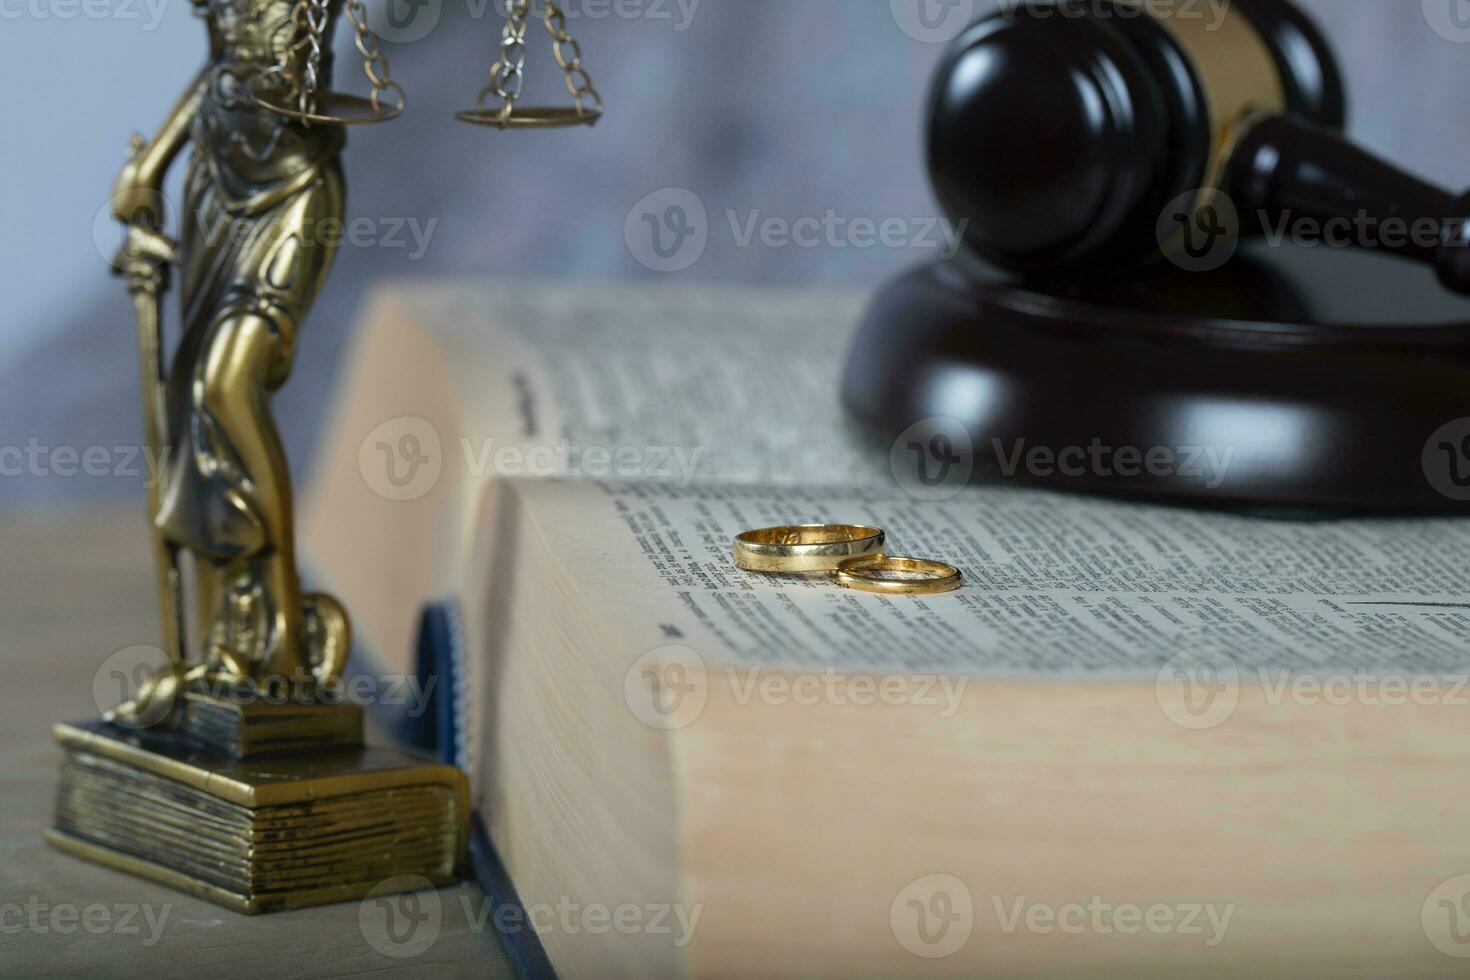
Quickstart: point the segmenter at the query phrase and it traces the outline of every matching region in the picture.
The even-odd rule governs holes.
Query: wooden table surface
[[[283,980],[359,975],[499,978],[514,976],[484,913],[481,892],[470,883],[438,892],[438,934],[428,948],[408,958],[385,955],[370,940],[395,952],[423,947],[430,932],[418,932],[406,947],[392,948],[377,930],[360,926],[358,903],[256,917],[239,915],[140,879],[95,866],[49,848],[41,837],[49,821],[61,753],[48,736],[53,721],[92,718],[99,712],[92,682],[100,664],[116,650],[159,643],[148,544],[139,507],[0,518],[0,661],[5,671],[0,707],[0,976],[211,977],[254,976]]]

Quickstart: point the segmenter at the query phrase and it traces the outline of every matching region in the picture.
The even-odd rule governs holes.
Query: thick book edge
[[[419,668],[428,670],[439,679],[432,702],[433,730],[437,737],[439,758],[447,764],[465,767],[463,720],[466,701],[463,639],[457,603],[448,599],[425,604],[420,615],[417,647]],[[555,980],[556,973],[542,944],[533,929],[505,929],[500,925],[507,921],[528,922],[522,901],[491,840],[481,816],[475,811],[471,816],[468,854],[471,871],[485,896],[500,944],[520,980]]]

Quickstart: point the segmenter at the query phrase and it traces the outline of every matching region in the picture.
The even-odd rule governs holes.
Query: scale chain
[[[600,115],[603,109],[603,101],[583,65],[580,44],[566,29],[565,15],[552,0],[547,0],[547,8],[544,19],[546,29],[553,39],[555,59],[564,74],[566,86],[575,103],[579,115],[588,113],[584,100],[592,99],[592,113]]]
[[[264,77],[274,82],[279,93],[278,102],[266,97],[262,104],[298,119],[303,126],[310,127],[315,121],[346,124],[394,119],[406,105],[404,89],[392,79],[387,55],[382,51],[380,38],[369,28],[364,0],[345,0],[346,15],[353,28],[355,46],[363,61],[363,71],[371,87],[370,97],[371,117],[337,115],[344,111],[343,100],[352,101],[348,97],[322,91],[324,66],[329,57],[326,34],[331,20],[331,6],[336,0],[296,0],[288,25],[292,34],[279,61],[265,73]],[[392,104],[385,105],[384,92],[393,95]],[[258,92],[255,101],[263,102]]]
[[[329,18],[328,0],[304,0],[307,31],[306,37],[307,49],[298,96],[299,108],[303,115],[314,114],[316,107],[316,95],[320,86],[320,74],[323,57],[323,41]]]
[[[363,59],[363,70],[371,85],[371,101],[374,112],[380,113],[384,111],[382,104],[383,93],[390,92],[396,96],[396,110],[401,111],[406,103],[406,96],[401,85],[392,79],[388,58],[381,48],[381,40],[372,32],[367,23],[367,12],[363,0],[346,0],[346,13],[353,28],[356,48]]]
[[[476,105],[481,112],[488,112],[486,102],[492,95],[499,100],[498,123],[503,126],[510,121],[524,89],[527,33],[532,10],[532,0],[506,0],[506,17],[499,44],[499,56],[489,70],[490,84],[479,92]],[[547,0],[542,21],[553,42],[556,61],[563,73],[567,90],[574,100],[578,116],[600,116],[603,102],[583,64],[580,45],[567,29],[565,14],[554,0]]]
[[[502,27],[499,58],[490,68],[490,84],[479,93],[476,104],[483,112],[487,96],[492,94],[502,102],[499,113],[502,122],[511,116],[524,88],[524,70],[526,58],[526,38],[530,0],[507,0],[505,23]]]

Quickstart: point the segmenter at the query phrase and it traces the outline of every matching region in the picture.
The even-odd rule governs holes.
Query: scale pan
[[[281,116],[312,124],[337,125],[364,125],[389,121],[401,115],[404,107],[401,100],[397,105],[375,106],[371,99],[330,91],[317,93],[314,100],[315,106],[312,112],[302,112],[293,96],[279,89],[253,93],[253,99],[259,105]]]
[[[602,110],[584,111],[569,107],[538,107],[516,108],[510,116],[503,118],[500,110],[473,110],[457,113],[455,118],[466,123],[503,129],[518,128],[561,128],[579,125],[594,125],[602,115]]]

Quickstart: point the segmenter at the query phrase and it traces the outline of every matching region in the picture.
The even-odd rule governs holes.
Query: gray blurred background
[[[713,281],[786,286],[843,283],[862,288],[936,253],[937,233],[898,248],[843,241],[809,247],[740,242],[752,219],[902,219],[916,232],[937,216],[920,163],[921,102],[928,77],[948,38],[994,2],[980,0],[567,0],[568,21],[610,111],[595,130],[505,135],[452,122],[483,83],[501,24],[495,0],[368,0],[370,8],[399,2],[397,26],[385,25],[394,76],[408,88],[411,109],[396,123],[354,131],[346,156],[350,216],[368,218],[371,244],[346,245],[304,334],[296,374],[276,404],[298,471],[309,475],[310,454],[354,320],[373,285],[404,277],[463,276],[579,280]],[[203,59],[205,33],[185,0],[0,0],[0,69],[10,135],[4,150],[3,330],[0,334],[0,447],[114,449],[138,443],[135,332],[124,289],[109,277],[102,255],[119,241],[104,208],[129,132],[153,128]],[[1350,82],[1352,130],[1363,142],[1450,186],[1470,186],[1470,3],[1465,0],[1302,0],[1320,19],[1342,57]],[[707,210],[708,246],[688,268],[668,272],[625,238],[625,222],[642,201],[688,200],[671,189],[691,190]],[[139,476],[13,472],[14,452],[0,482],[0,507],[38,507],[105,497],[140,499]],[[545,33],[534,28],[527,102],[564,99]],[[338,87],[364,91],[346,31],[339,39]]]

